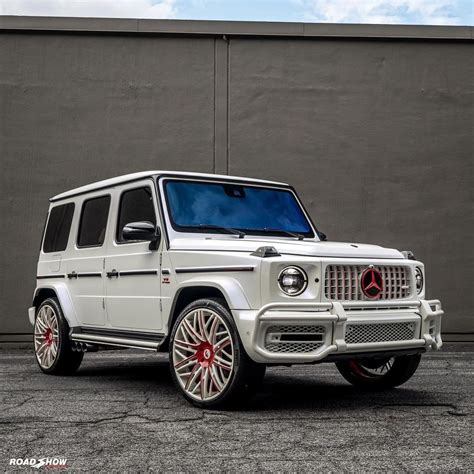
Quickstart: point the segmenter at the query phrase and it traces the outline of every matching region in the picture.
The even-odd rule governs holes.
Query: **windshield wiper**
[[[266,228],[254,229],[251,230],[258,232],[273,233],[278,233],[285,234],[289,236],[297,238],[298,240],[302,240],[304,239],[304,235],[297,233],[296,233],[282,229],[280,229],[265,227]]]
[[[230,234],[238,235],[239,238],[244,238],[246,234],[243,231],[235,229],[228,227],[209,224],[198,224],[200,225],[195,225],[187,226],[187,227],[203,229],[204,230],[208,229],[211,230],[220,230],[226,232]]]

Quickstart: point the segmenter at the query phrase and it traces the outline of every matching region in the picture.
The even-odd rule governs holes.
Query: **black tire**
[[[34,346],[35,354],[35,358],[42,372],[52,375],[68,375],[74,373],[79,367],[82,361],[84,353],[80,352],[72,351],[72,344],[69,338],[69,326],[65,318],[57,298],[49,298],[41,303],[37,310],[35,320],[35,342]],[[46,310],[52,309],[57,320],[57,350],[55,354],[52,358],[52,364],[42,364],[40,360],[39,350],[42,344],[41,340],[41,336],[37,336],[37,329],[39,326],[38,317],[43,308]],[[45,335],[42,339],[46,339]]]
[[[401,385],[410,379],[416,371],[421,359],[421,354],[416,354],[383,359],[379,358],[355,359],[343,361],[336,363],[336,367],[344,378],[353,385],[363,390],[376,391],[390,389]],[[388,367],[384,372],[376,373],[385,367]]]
[[[198,299],[187,306],[180,314],[174,323],[171,335],[169,355],[171,372],[175,385],[181,393],[189,402],[198,407],[211,409],[234,408],[244,405],[252,398],[264,377],[266,368],[264,364],[255,363],[246,353],[242,343],[232,316],[224,300],[216,298]],[[184,319],[200,308],[216,313],[224,322],[232,340],[233,360],[233,366],[225,388],[216,396],[210,400],[201,399],[191,396],[182,385],[183,381],[177,373],[174,356],[176,334]],[[194,366],[199,368],[197,361]],[[196,350],[194,356],[198,355]],[[201,384],[203,370],[201,373]],[[192,351],[190,357],[193,357]],[[213,385],[211,381],[211,389]]]

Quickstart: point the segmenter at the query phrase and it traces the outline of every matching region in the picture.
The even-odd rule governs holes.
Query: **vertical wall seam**
[[[216,151],[217,146],[216,141],[216,122],[217,124],[216,115],[216,86],[217,80],[216,73],[217,75],[216,68],[217,55],[216,46],[216,38],[214,38],[214,57],[213,68],[214,77],[213,100],[213,118],[214,122],[213,127],[213,173],[216,174]]]
[[[230,38],[228,38],[226,47],[227,59],[226,72],[227,70],[227,84],[226,107],[226,131],[227,129],[226,138],[226,174],[229,175],[230,173]]]
[[[215,88],[214,93],[215,97],[214,112],[214,141],[215,147],[214,170],[215,174],[228,174],[228,123],[229,119],[228,110],[228,70],[229,66],[228,61],[228,43],[225,37],[215,38]]]

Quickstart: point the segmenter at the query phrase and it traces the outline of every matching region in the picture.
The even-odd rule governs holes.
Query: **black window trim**
[[[120,216],[122,201],[123,194],[127,192],[148,187],[150,190],[153,201],[153,210],[155,214],[155,226],[159,225],[158,224],[158,218],[157,213],[155,207],[155,201],[158,209],[158,203],[153,195],[153,180],[146,180],[151,182],[133,187],[121,190],[118,197],[118,201],[117,212],[115,222],[116,222],[115,227],[113,240],[115,245],[125,245],[141,243],[141,244],[149,242],[145,240],[133,240],[121,242],[117,241],[117,237],[118,233]]]
[[[245,183],[237,181],[212,179],[213,180],[202,179],[193,177],[189,179],[183,176],[182,178],[178,177],[169,177],[162,179],[163,193],[165,199],[167,215],[172,228],[177,232],[184,233],[190,233],[223,234],[222,231],[211,229],[202,229],[191,227],[181,226],[174,221],[171,211],[168,195],[166,189],[166,185],[168,181],[195,182],[201,183],[204,182],[210,182],[214,184],[227,183],[251,187],[262,188],[270,188],[290,192],[294,197],[310,227],[310,231],[306,233],[301,233],[305,238],[312,239],[316,237],[317,233],[316,228],[293,187],[289,186],[281,186],[262,183]],[[269,232],[265,234],[261,232],[238,228],[238,230],[243,230],[247,235],[256,236],[264,236],[281,237],[283,233],[277,232]]]
[[[47,223],[48,225],[50,215],[50,211],[48,210],[46,217],[44,221],[41,235],[40,248],[40,253],[46,254],[50,252],[44,252],[43,248],[44,246],[44,241],[46,233]]]
[[[106,241],[107,233],[109,225],[110,212],[112,200],[112,196],[111,192],[106,194],[103,194],[95,196],[90,197],[82,201],[80,214],[79,218],[75,244],[76,249],[78,250],[94,248],[99,248],[103,247]],[[85,245],[79,246],[79,238],[82,225],[82,221],[85,204],[89,201],[97,199],[103,198],[105,197],[109,197],[109,205],[107,213],[106,228],[106,232],[104,238],[104,242],[99,245]]]
[[[40,248],[41,253],[47,255],[51,254],[64,252],[68,250],[70,237],[72,232],[74,220],[74,216],[76,211],[76,204],[73,200],[68,202],[64,202],[53,206],[48,210],[43,228],[41,241]],[[54,209],[62,206],[66,206],[71,204],[73,206],[71,222],[69,227],[67,240],[66,243],[66,247],[62,250],[55,250],[47,252],[44,250],[44,246],[48,227],[51,219],[51,214]]]

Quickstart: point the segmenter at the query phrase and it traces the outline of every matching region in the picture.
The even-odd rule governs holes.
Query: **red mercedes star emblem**
[[[360,282],[362,290],[365,296],[371,299],[375,299],[379,297],[383,290],[383,279],[381,273],[377,270],[371,266],[362,273]]]

